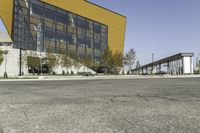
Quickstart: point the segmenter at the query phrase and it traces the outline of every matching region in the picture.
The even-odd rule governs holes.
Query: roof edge
[[[127,18],[126,16],[111,10],[102,6],[100,6],[94,3],[87,0],[83,0],[86,2],[98,7],[106,10],[113,13],[122,17]]]
[[[151,64],[155,64],[161,62],[165,60],[167,60],[171,58],[179,56],[184,57],[193,57],[194,55],[194,53],[192,52],[184,52],[182,53],[183,52],[170,56],[166,57],[153,62],[140,66],[143,67],[147,67],[153,65]]]

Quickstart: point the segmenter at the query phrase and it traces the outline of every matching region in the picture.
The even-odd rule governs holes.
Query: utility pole
[[[155,53],[152,53],[152,63],[154,62],[154,57]],[[153,63],[152,65],[152,69],[151,74],[153,74],[154,67]]]
[[[199,65],[199,59],[200,58],[196,57],[196,65],[197,69]]]
[[[42,63],[43,65],[42,58],[42,52],[40,52],[40,63],[41,75],[43,74],[42,69],[43,71]]]
[[[196,58],[198,59],[197,62],[198,66],[197,67],[200,75],[200,61],[198,57]],[[198,55],[200,56],[200,52]]]
[[[18,56],[20,56],[19,69],[19,76],[22,76],[21,68],[22,64],[22,49],[20,47],[20,55]]]
[[[152,53],[152,64],[154,61],[154,57],[155,53]]]

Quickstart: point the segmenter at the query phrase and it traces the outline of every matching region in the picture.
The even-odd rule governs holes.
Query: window
[[[77,27],[84,28],[82,29],[88,30],[89,28],[89,24],[88,20],[87,22],[85,18],[78,16],[77,15],[76,23]]]
[[[101,25],[99,23],[95,22],[94,23],[94,32],[99,33],[101,33]]]
[[[23,0],[15,0],[15,6],[14,23],[13,27],[14,31],[14,48],[21,48],[29,50],[33,50],[37,51],[37,47],[38,43],[41,43],[44,52],[49,47],[53,52],[58,52],[60,48],[66,48],[67,53],[72,53],[77,56],[80,52],[81,57],[82,56],[90,55],[93,60],[99,61],[101,56],[100,55],[105,48],[107,47],[108,43],[108,27],[100,23],[86,18],[78,15],[56,7],[37,0],[27,0],[27,1]],[[38,31],[38,26],[41,26],[40,31]],[[31,6],[27,6],[27,2]],[[40,41],[38,42],[38,37]],[[29,12],[30,9],[30,14],[28,14]]]

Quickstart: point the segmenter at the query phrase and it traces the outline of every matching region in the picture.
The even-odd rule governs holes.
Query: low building
[[[178,53],[178,54],[167,57],[142,66],[138,68],[133,69],[132,71],[133,73],[148,74],[165,74],[178,75],[193,74],[193,59],[194,53]]]

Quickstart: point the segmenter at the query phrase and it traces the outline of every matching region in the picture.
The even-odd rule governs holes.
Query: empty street
[[[0,133],[78,133],[149,133],[155,133],[159,132],[166,133],[196,133],[200,131],[200,78],[162,79],[130,79],[106,80],[62,81],[27,81],[5,82],[0,82]]]

